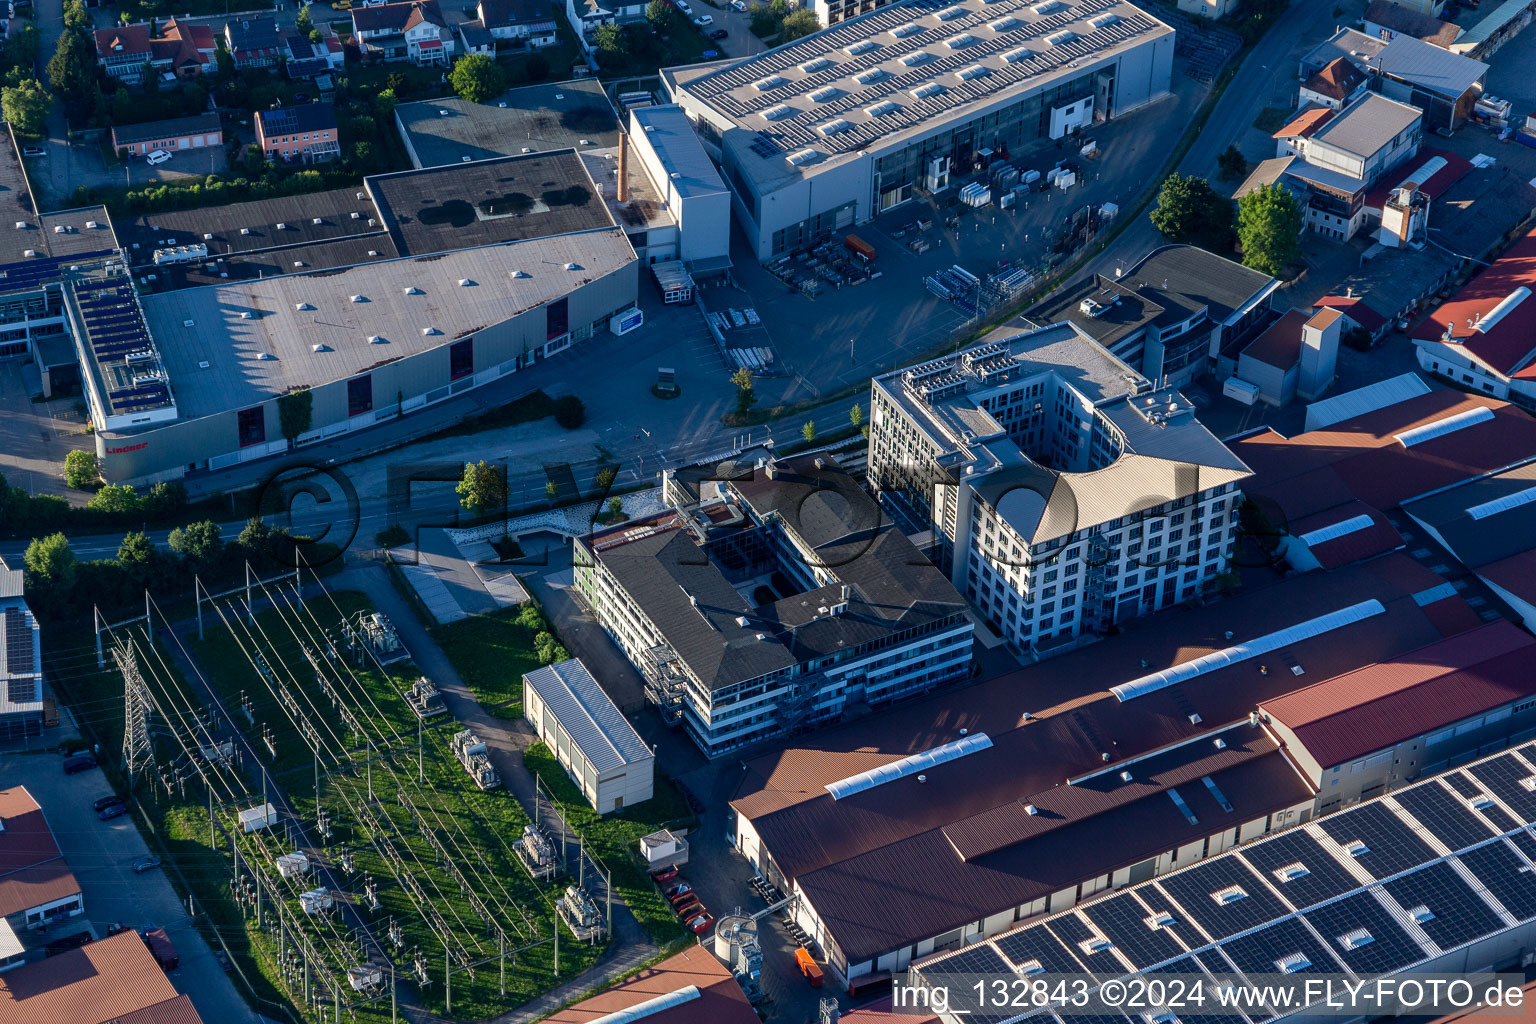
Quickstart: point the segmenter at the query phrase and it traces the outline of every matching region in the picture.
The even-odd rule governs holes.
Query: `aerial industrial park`
[[[1536,0],[478,0],[311,0],[260,7],[11,0],[0,19],[0,791],[0,1024],[1022,1024],[1529,1019],[1536,983],[1536,34]]]

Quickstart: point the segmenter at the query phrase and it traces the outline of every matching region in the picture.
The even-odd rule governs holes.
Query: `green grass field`
[[[432,628],[431,633],[482,707],[490,713],[503,718],[514,719],[522,717],[522,675],[540,665],[533,646],[535,631],[516,622],[521,609],[509,607],[488,615],[475,616],[446,625]]]

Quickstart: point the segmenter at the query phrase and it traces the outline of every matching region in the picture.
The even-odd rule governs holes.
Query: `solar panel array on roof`
[[[125,275],[109,273],[101,276],[73,278],[66,283],[66,289],[71,296],[83,335],[79,342],[93,357],[101,372],[105,400],[112,414],[125,415],[170,405],[172,401],[168,378],[142,313],[132,281]]]
[[[1063,28],[1120,5],[1121,0],[1090,0],[1043,13],[1020,3],[1007,9],[1020,17],[1001,16],[991,0],[972,6],[956,3],[935,12],[936,3],[918,0],[893,5],[818,32],[813,41],[781,47],[688,81],[686,89],[747,129],[760,127],[750,119],[790,99],[787,90],[815,100],[774,124],[783,149],[814,145],[829,156],[857,150],[891,132],[922,123],[966,102],[983,99],[1006,87],[1055,72],[1159,27],[1159,23],[1132,8],[1122,7],[1125,14],[1068,32]],[[816,130],[822,120],[862,110],[899,93],[910,93],[944,74],[952,74],[941,89],[931,90],[875,121],[850,119],[851,128],[828,136]],[[912,58],[942,31],[939,53],[923,52],[920,61]],[[1040,40],[1039,52],[1024,52],[1018,45],[1024,40]],[[886,75],[862,78],[881,64],[894,64]],[[921,67],[901,74],[902,65]],[[753,146],[758,155],[773,156]]]
[[[1536,918],[1536,838],[1529,830],[1536,825],[1536,744],[1527,744],[1286,831],[996,937],[988,942],[1022,973],[1026,961],[1050,973],[1082,973],[1071,965],[1093,957],[1108,964],[1111,952],[1132,966],[1123,973],[1320,973],[1389,974],[1413,968],[1465,944]],[[1064,946],[1096,933],[1113,945],[1091,950]],[[912,965],[918,977],[939,964],[932,959]],[[1134,920],[1139,905],[1160,928]]]

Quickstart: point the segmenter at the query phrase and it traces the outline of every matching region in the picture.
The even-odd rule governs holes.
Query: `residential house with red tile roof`
[[[19,936],[83,913],[83,898],[80,886],[63,857],[41,807],[24,786],[0,790],[0,876],[0,968],[21,959],[24,944]],[[0,1007],[0,1023],[6,1019]]]
[[[216,43],[212,30],[206,25],[182,23],[172,18],[166,21],[157,35],[151,36],[149,25],[143,23],[96,30],[93,35],[99,64],[109,77],[127,84],[141,84],[146,65],[159,74],[169,73],[180,79],[216,71]]]
[[[1465,387],[1536,410],[1536,252],[1536,230],[1524,236],[1428,316],[1412,333],[1422,369]]]
[[[1346,59],[1338,58],[1311,75],[1299,86],[1298,105],[1304,107],[1315,103],[1318,108],[1337,111],[1363,93],[1367,87],[1367,76]]]
[[[257,143],[268,159],[309,163],[326,162],[339,158],[338,128],[334,106],[327,102],[303,104],[256,112]]]
[[[401,2],[365,7],[354,7],[351,12],[354,34],[362,48],[365,59],[390,62],[407,61],[420,65],[435,64],[446,66],[452,62],[456,46],[455,39],[442,14],[437,0],[406,0]]]

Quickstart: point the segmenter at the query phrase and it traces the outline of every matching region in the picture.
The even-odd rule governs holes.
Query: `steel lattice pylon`
[[[130,789],[140,774],[147,774],[155,761],[149,730],[150,701],[147,687],[140,672],[134,650],[120,642],[113,650],[113,656],[124,681],[125,721],[123,740],[123,762]]]

